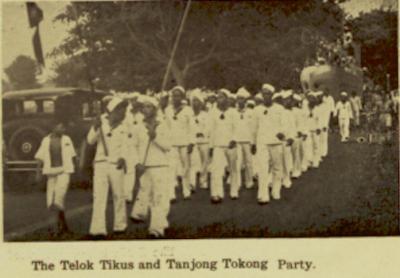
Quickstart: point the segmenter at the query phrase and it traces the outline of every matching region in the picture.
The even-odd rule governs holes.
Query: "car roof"
[[[41,100],[50,99],[54,100],[62,96],[78,94],[92,94],[91,90],[86,89],[72,88],[40,88],[38,89],[25,90],[15,91],[11,91],[3,94],[3,100]],[[109,93],[104,91],[95,90],[93,94],[101,96],[109,95]]]

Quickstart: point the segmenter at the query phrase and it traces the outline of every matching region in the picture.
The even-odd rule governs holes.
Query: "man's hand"
[[[152,141],[155,139],[156,135],[156,133],[154,129],[149,129],[147,133],[149,137],[149,140]]]
[[[321,131],[321,129],[317,129],[316,132],[317,135],[320,135]]]
[[[145,172],[146,168],[145,166],[139,163],[138,164],[137,163],[135,167],[136,171],[136,176],[140,178],[143,174]]]
[[[287,140],[287,146],[292,146],[294,142],[295,141],[291,138],[290,138],[288,139]]]
[[[189,144],[187,149],[187,153],[190,154],[194,151],[193,150],[194,144]]]
[[[98,128],[100,128],[102,123],[101,124],[101,120],[98,116],[97,119],[96,117],[93,123],[93,127],[95,131],[96,130],[97,132]]]
[[[209,157],[212,158],[213,156],[213,148],[210,148],[209,151]]]
[[[283,141],[285,138],[285,137],[282,133],[278,133],[276,136],[279,140]]]
[[[231,142],[230,140],[229,147],[227,148],[231,149],[235,148],[236,144],[236,142],[232,140]]]
[[[325,128],[324,126],[323,131],[326,132],[327,130],[326,126]]]
[[[251,151],[253,155],[256,155],[257,151],[257,148],[255,144],[251,146]]]
[[[307,138],[307,135],[305,134],[303,134],[303,140],[304,142]]]
[[[298,138],[301,138],[303,136],[301,132],[298,132],[297,134]]]
[[[119,158],[117,162],[117,168],[118,170],[123,169],[124,169],[124,170],[126,174],[126,163],[124,158]]]

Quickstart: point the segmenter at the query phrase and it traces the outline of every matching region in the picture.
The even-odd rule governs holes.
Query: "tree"
[[[3,79],[2,80],[2,93],[5,93],[9,91],[13,90],[13,89],[10,83]]]
[[[386,88],[386,74],[389,73],[391,77],[390,88],[397,88],[398,84],[398,47],[397,32],[398,15],[396,11],[390,9],[386,10],[382,7],[379,9],[375,9],[368,13],[360,13],[358,17],[349,20],[355,41],[361,44],[361,66],[368,68],[367,76],[374,80],[374,84],[379,84]]]
[[[85,88],[89,88],[90,86],[85,69],[85,65],[81,57],[77,56],[62,62],[56,64],[55,69],[56,76],[51,80],[59,87],[72,87]]]
[[[11,65],[4,70],[7,75],[11,85],[15,90],[32,89],[42,87],[38,84],[36,76],[37,74],[37,65],[36,61],[27,56],[21,55],[15,59]]]
[[[257,86],[263,82],[288,83],[298,82],[298,69],[303,66],[305,57],[313,51],[310,47],[301,43],[301,33],[307,29],[316,30],[328,38],[335,37],[340,26],[341,10],[335,1],[313,0],[315,1],[193,1],[190,10],[172,67],[168,87],[177,84],[190,88],[201,86],[216,87],[224,86],[235,89],[239,86]],[[58,48],[53,51],[52,55],[64,54],[71,55],[77,52],[83,52],[90,66],[92,78],[100,78],[98,85],[102,89],[129,90],[159,90],[182,18],[186,3],[173,1],[145,2],[114,2],[76,3],[82,33],[83,45],[79,41],[77,27],[71,28],[69,38]],[[68,6],[65,12],[57,16],[55,20],[66,22],[74,22],[72,6]]]

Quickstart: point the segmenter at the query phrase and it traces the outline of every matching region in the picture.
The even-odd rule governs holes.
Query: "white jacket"
[[[171,138],[173,146],[187,146],[190,144],[194,144],[196,140],[193,134],[192,128],[191,123],[192,125],[192,118],[194,114],[192,109],[188,106],[183,106],[177,111],[175,111],[173,106],[168,106],[165,111],[165,115],[168,122],[171,130]]]
[[[210,130],[210,137],[209,146],[210,148],[219,147],[228,147],[231,141],[235,140],[235,130],[236,124],[238,120],[238,112],[234,109],[228,108],[224,113],[218,109],[210,112],[211,121]]]
[[[62,151],[61,149],[62,159],[62,165],[64,173],[73,173],[74,171],[73,157],[77,156],[76,155],[74,147],[70,137],[63,135],[61,138],[61,143]],[[50,169],[51,169],[50,145],[51,138],[51,134],[45,137],[44,137],[38,150],[35,155],[35,159],[40,159],[43,163],[43,174],[45,175],[51,173]]]
[[[264,144],[271,145],[282,144],[282,142],[277,138],[277,134],[280,133],[284,134],[286,129],[285,122],[283,119],[284,115],[284,108],[280,105],[274,103],[270,108],[262,107],[262,109],[258,109],[255,114],[255,130],[254,141],[258,144]]]
[[[337,116],[342,119],[348,119],[346,118],[353,119],[353,115],[351,105],[349,101],[347,101],[344,103],[341,101],[339,101],[336,105],[335,116]]]
[[[210,126],[211,124],[210,113],[205,111],[199,111],[201,112],[197,115],[193,115],[191,119],[192,123],[191,123],[193,135],[192,136],[197,139],[194,140],[198,144],[208,144],[210,139]]]
[[[235,141],[245,143],[255,144],[254,140],[255,136],[255,129],[254,110],[245,107],[242,111],[238,111],[238,120],[236,124],[235,133]]]

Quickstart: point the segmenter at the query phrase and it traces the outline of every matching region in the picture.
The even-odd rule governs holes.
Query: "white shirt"
[[[290,139],[288,138],[295,139],[297,136],[297,128],[295,116],[295,112],[293,110],[285,109],[284,108],[283,116],[283,120],[285,123],[286,130],[282,133],[285,135],[285,139]]]
[[[196,139],[195,140],[197,144],[205,144],[209,143],[210,133],[210,126],[211,124],[210,113],[205,111],[199,111],[201,112],[197,115],[193,114],[191,127],[192,125],[192,129],[193,135]]]
[[[62,166],[64,173],[73,173],[74,171],[73,159],[76,155],[74,147],[72,142],[69,136],[63,135],[61,138],[61,144]],[[51,169],[50,143],[51,139],[51,134],[45,137],[44,137],[38,150],[35,155],[35,159],[40,159],[43,163],[43,174],[45,175],[51,173],[50,169]]]
[[[264,144],[271,145],[282,144],[282,142],[277,138],[277,134],[280,133],[284,134],[285,130],[285,123],[283,120],[284,112],[284,108],[280,105],[273,103],[271,107],[268,108],[264,106],[256,112],[254,117],[255,121],[255,128],[256,128],[254,141],[258,144]]]
[[[294,107],[293,106],[292,111],[294,115],[296,127],[296,131],[305,134],[307,133],[306,128],[306,119],[307,115],[305,109],[303,109],[298,107]],[[296,136],[297,138],[297,133]]]
[[[323,103],[324,103],[328,106],[326,106],[330,114],[331,113],[335,113],[335,102],[332,96],[330,95],[326,96],[324,96],[323,99]]]
[[[348,119],[346,118],[352,119],[353,117],[350,101],[346,101],[344,104],[342,101],[339,101],[336,105],[335,116],[337,116],[342,119]]]
[[[245,107],[244,109],[240,111],[240,110],[237,111],[238,115],[238,119],[236,123],[235,134],[235,141],[245,143],[255,144],[254,139],[255,128],[254,123],[254,110]]]
[[[171,132],[168,125],[165,121],[159,121],[157,126],[155,130],[156,136],[154,140],[150,142],[147,154],[146,161],[144,161],[149,141],[147,124],[142,121],[135,128],[133,139],[133,145],[135,149],[139,156],[139,163],[144,163],[145,166],[168,166],[169,162],[167,154],[170,150],[172,146],[171,143]]]
[[[92,145],[97,142],[97,148],[95,158],[95,162],[107,161],[114,164],[121,158],[125,159],[127,163],[127,168],[130,159],[132,156],[130,145],[130,140],[133,136],[128,129],[126,125],[122,123],[112,129],[109,124],[107,119],[102,120],[102,129],[104,137],[108,152],[108,156],[105,155],[104,148],[102,141],[100,138],[100,128],[96,130],[92,127],[88,133],[87,138],[88,144]]]
[[[314,132],[318,129],[320,129],[320,125],[319,120],[320,115],[317,107],[315,107],[312,109],[311,110],[309,106],[307,107],[306,108],[307,113],[308,111],[307,120],[308,129],[310,132]]]
[[[329,107],[330,104],[326,102],[326,103],[324,102],[317,106],[317,111],[319,114],[319,120],[320,118],[319,124],[321,129],[324,128],[328,128],[329,126],[330,119],[331,113]]]
[[[360,111],[362,108],[361,99],[357,96],[353,97],[355,98],[351,97],[350,97],[349,101],[350,101],[353,111]]]
[[[192,122],[193,112],[191,108],[183,104],[176,112],[173,106],[168,106],[165,111],[165,114],[170,127],[171,133],[171,139],[173,143],[173,146],[187,146],[195,143],[195,138],[193,135],[191,124]]]
[[[210,148],[219,147],[228,147],[231,141],[235,140],[235,126],[238,120],[238,112],[234,109],[229,108],[224,112],[218,109],[210,112],[211,123],[210,128],[210,139],[209,144]]]

